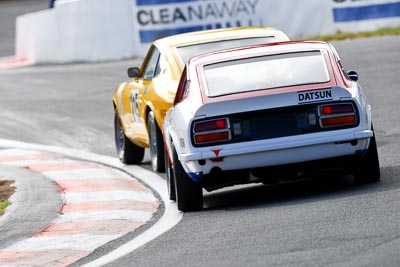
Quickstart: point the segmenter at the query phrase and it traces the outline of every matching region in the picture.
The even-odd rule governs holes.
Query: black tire
[[[167,152],[165,148],[164,147],[165,154],[164,152],[165,166],[165,170],[166,174],[165,177],[167,183],[167,187],[169,196],[169,199],[173,201],[176,201],[175,185],[174,178],[173,166],[172,165],[167,154]]]
[[[115,142],[118,156],[121,162],[125,164],[140,164],[144,157],[144,148],[138,146],[133,143],[128,139],[124,133],[119,116],[117,111],[115,111],[114,122],[114,126]]]
[[[165,172],[164,151],[164,145],[163,140],[162,133],[156,122],[154,115],[154,114],[151,110],[148,115],[147,125],[148,125],[149,142],[150,154],[151,162],[153,170],[159,172]]]
[[[363,158],[358,161],[354,174],[354,179],[355,183],[360,184],[366,184],[380,181],[380,168],[378,155],[375,134],[370,140],[370,143],[366,154]]]
[[[173,164],[175,187],[177,205],[179,210],[184,212],[201,210],[203,207],[203,197],[202,188],[200,184],[190,179],[184,170],[178,158],[176,151],[173,148]]]

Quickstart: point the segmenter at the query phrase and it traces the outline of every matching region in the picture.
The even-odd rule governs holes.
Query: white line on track
[[[110,166],[124,171],[130,174],[151,188],[159,194],[165,206],[165,211],[161,218],[151,227],[133,239],[105,255],[85,265],[86,267],[97,266],[101,266],[114,261],[132,252],[166,232],[179,223],[182,218],[183,213],[179,212],[175,204],[170,202],[168,196],[167,188],[165,184],[165,180],[158,175],[139,166],[128,166],[124,165],[116,158],[67,148],[41,145],[32,144],[28,143],[9,140],[0,139],[0,146],[6,148],[25,149],[37,151],[41,151],[54,153],[78,159],[96,162]]]
[[[59,181],[60,180],[68,180],[91,179],[104,179],[108,178],[111,179],[117,177],[120,179],[127,179],[127,180],[131,179],[131,176],[125,173],[119,171],[106,169],[102,170],[94,169],[81,169],[77,170],[68,170],[68,172],[53,171],[41,172],[46,176],[51,178],[51,179]]]
[[[150,220],[153,214],[152,212],[141,211],[125,210],[120,210],[117,214],[113,211],[90,212],[80,213],[68,213],[64,214],[55,220],[54,222],[67,222],[71,221],[98,220],[127,220],[142,221],[146,221]]]
[[[118,236],[112,235],[73,235],[75,236],[49,237],[43,237],[31,238],[24,240],[20,241],[9,247],[5,250],[11,251],[20,250],[52,250],[63,249],[89,251],[94,247],[98,247],[103,245],[111,241]],[[79,240],[79,242],[76,241]]]
[[[87,201],[97,201],[118,200],[133,200],[137,201],[152,202],[157,200],[152,193],[148,192],[127,191],[119,190],[114,190],[112,191],[93,192],[75,193],[70,193],[65,196],[67,204],[68,203],[80,202]]]

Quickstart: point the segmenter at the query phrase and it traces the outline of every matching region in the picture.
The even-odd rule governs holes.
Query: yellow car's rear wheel
[[[117,111],[115,111],[114,121],[115,141],[118,156],[121,162],[127,164],[137,164],[141,163],[144,157],[144,148],[138,146],[133,143],[128,139],[124,133],[119,116]]]
[[[155,120],[154,114],[151,110],[148,115],[148,125],[149,143],[151,162],[153,170],[159,172],[163,172],[165,171],[164,152],[164,145],[163,140],[162,133]]]

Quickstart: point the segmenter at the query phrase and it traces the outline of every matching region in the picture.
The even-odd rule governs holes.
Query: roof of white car
[[[206,64],[210,61],[225,61],[230,59],[241,58],[245,56],[252,56],[274,54],[280,54],[285,53],[305,51],[316,50],[329,50],[334,52],[330,44],[322,41],[290,41],[286,42],[282,42],[263,44],[223,50],[218,51],[200,55],[194,57],[189,60],[189,65],[194,64]]]

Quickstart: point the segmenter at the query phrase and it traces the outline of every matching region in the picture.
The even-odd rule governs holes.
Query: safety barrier
[[[114,60],[138,56],[143,57],[151,41],[155,39],[173,34],[197,30],[239,26],[262,25],[275,27],[282,30],[292,39],[342,32],[354,32],[372,30],[384,27],[400,27],[400,1],[388,0],[312,0],[293,1],[289,0],[129,0],[57,0],[55,8],[17,17],[16,50],[16,57],[26,59],[30,64],[62,62]]]

